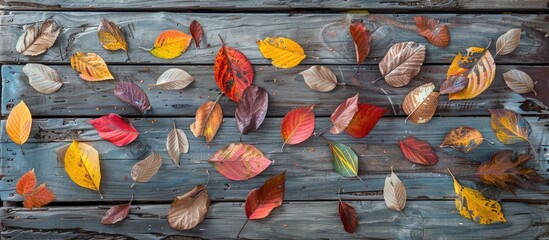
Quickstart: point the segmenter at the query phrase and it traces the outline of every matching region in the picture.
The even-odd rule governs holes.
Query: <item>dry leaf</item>
[[[347,99],[345,102],[340,104],[331,115],[330,119],[333,125],[330,132],[334,134],[338,134],[344,131],[351,121],[353,117],[358,110],[358,103],[359,93],[354,96]]]
[[[207,101],[199,107],[196,113],[195,119],[196,119],[194,123],[189,126],[195,137],[205,136],[206,142],[210,142],[214,137],[222,123],[223,119],[223,113],[220,104],[213,101]]]
[[[407,195],[406,190],[403,184],[396,174],[395,174],[391,168],[391,172],[390,176],[386,177],[385,182],[383,193],[384,199],[386,204],[388,208],[398,211],[402,213],[406,205]]]
[[[511,29],[504,34],[499,37],[496,43],[496,55],[505,55],[509,54],[517,48],[519,44],[521,35],[521,29],[519,28],[513,28],[515,29]]]
[[[306,58],[304,51],[300,45],[294,41],[290,39],[282,37],[268,37],[263,40],[256,41],[262,55],[266,58],[272,59],[272,65],[279,68],[292,68],[298,65],[302,60]]]
[[[157,83],[153,85],[158,87],[159,89],[168,90],[177,90],[182,89],[186,87],[194,81],[194,77],[193,77],[185,71],[180,69],[172,68],[167,70],[158,78]]]
[[[21,53],[25,55],[32,56],[36,56],[42,54],[54,44],[59,34],[61,29],[55,21],[51,19],[46,19],[42,24],[39,29],[34,25],[29,26],[25,31],[24,35],[21,35],[17,42],[16,46],[16,50]]]
[[[121,221],[127,217],[131,208],[131,204],[133,200],[133,196],[129,203],[127,203],[113,206],[108,210],[101,220],[102,225],[103,224],[114,224],[120,221]]]
[[[455,81],[455,77],[464,77],[468,79],[468,83],[466,85],[461,91],[455,92],[449,94],[449,100],[456,100],[471,99],[477,96],[486,90],[491,84],[495,76],[496,68],[495,62],[489,50],[485,48],[477,47],[468,47],[466,55],[462,55],[461,52],[457,54],[449,68],[447,74],[447,81]],[[448,83],[442,83],[445,84],[451,85]]]
[[[100,22],[98,29],[98,37],[101,44],[105,49],[109,50],[113,50],[113,51],[121,49],[127,52],[128,50],[127,42],[126,42],[124,34],[121,29],[121,28],[116,25],[105,18],[103,18]]]
[[[435,112],[437,107],[439,98],[439,93],[434,91],[435,87],[433,83],[427,83],[416,88],[408,93],[404,99],[402,106],[404,112],[408,115],[407,119],[409,119],[414,123],[418,124],[427,123],[431,119]]]
[[[134,182],[129,188],[133,188],[134,184],[139,182],[141,183],[148,182],[158,171],[162,164],[163,159],[161,155],[153,151],[149,156],[142,160],[138,162],[132,167],[131,176]]]
[[[549,110],[549,106],[548,108],[544,103],[537,99],[531,98],[526,97],[524,101],[519,102],[517,102],[522,104],[518,107],[523,111],[525,112],[534,111],[540,113],[545,110]]]
[[[151,54],[158,58],[167,59],[172,59],[180,56],[187,49],[189,45],[191,40],[191,36],[183,32],[176,30],[166,30],[158,35],[156,39],[154,44],[154,48],[150,50]]]
[[[505,109],[489,109],[491,116],[491,127],[499,141],[505,144],[511,144],[528,141],[529,134],[531,133],[531,129],[530,125],[527,120],[517,113],[513,111]]]
[[[522,94],[527,93],[533,91],[535,95],[537,95],[536,91],[534,89],[534,83],[530,76],[524,72],[519,70],[514,69],[502,74],[505,82],[510,89],[518,93]]]
[[[167,219],[170,226],[171,227],[177,230],[187,230],[193,228],[203,221],[207,213],[208,209],[210,205],[210,201],[206,187],[202,185],[197,185],[195,188],[183,195],[176,197],[171,205],[168,211]]]
[[[387,84],[394,87],[400,87],[408,85],[412,78],[416,76],[419,73],[425,58],[425,46],[414,42],[402,42],[393,45],[379,64],[380,71]]]
[[[483,142],[483,137],[481,133],[477,129],[469,127],[459,127],[451,130],[446,136],[444,140],[439,147],[451,147],[460,151],[464,153],[467,153],[474,149],[478,146]]]
[[[336,75],[328,68],[323,66],[315,65],[299,73],[303,76],[305,83],[313,90],[321,92],[328,92],[334,89],[338,85]]]
[[[127,81],[121,82],[115,82],[114,95],[124,102],[129,104],[144,114],[146,111],[151,109],[150,101],[149,101],[148,97],[144,91],[136,84],[132,82]]]
[[[194,42],[196,48],[199,48],[200,43],[203,37],[203,29],[201,25],[197,20],[193,20],[190,25],[190,32]]]
[[[64,160],[64,166],[67,173],[74,183],[81,187],[90,189],[98,192],[102,200],[103,198],[100,191],[101,172],[100,167],[99,154],[97,150],[90,145],[73,140],[72,144],[68,147]]]
[[[71,56],[71,66],[79,75],[83,80],[90,81],[98,81],[109,80],[114,79],[107,66],[103,59],[98,55],[94,53],[88,53],[78,52]]]
[[[237,107],[235,111],[235,117],[237,122],[237,126],[239,130],[242,134],[247,134],[253,130],[257,130],[264,120],[267,112],[268,106],[268,94],[264,88],[258,87],[254,85],[250,85],[249,87],[245,89],[241,97],[238,102]]]
[[[167,136],[166,145],[167,152],[170,157],[179,168],[180,166],[180,155],[183,153],[187,153],[189,149],[189,143],[186,135],[183,130],[179,129],[176,128],[175,123],[175,119],[173,128],[174,127]]]
[[[438,157],[434,151],[431,145],[426,141],[418,139],[412,136],[410,136],[402,140],[399,141],[399,146],[405,157],[411,162],[419,164],[428,166],[436,164],[438,161]]]
[[[42,207],[55,200],[55,196],[51,190],[47,188],[45,184],[42,184],[35,188],[37,182],[34,170],[34,168],[28,172],[23,175],[18,181],[16,185],[16,192],[24,197],[23,206],[30,209]]]
[[[37,91],[44,94],[49,94],[54,92],[58,90],[63,84],[57,72],[53,69],[45,65],[41,64],[27,63],[21,70],[28,76],[29,80],[29,84]]]
[[[357,231],[356,230],[358,226],[358,217],[356,212],[354,208],[350,205],[340,200],[339,203],[339,211],[340,219],[344,227],[345,231],[349,233],[353,233]]]
[[[350,26],[350,33],[353,39],[354,43],[357,63],[359,66],[363,62],[368,55],[370,50],[370,46],[371,36],[370,32],[367,30],[361,22],[355,21]]]
[[[21,102],[14,107],[9,114],[6,123],[6,131],[11,140],[16,144],[21,145],[25,143],[28,139],[32,126],[32,116],[27,106],[22,99]]]
[[[418,33],[424,37],[432,44],[438,47],[444,47],[448,46],[450,38],[448,29],[446,25],[439,23],[439,20],[434,19],[424,16],[414,16],[413,18],[418,29]]]

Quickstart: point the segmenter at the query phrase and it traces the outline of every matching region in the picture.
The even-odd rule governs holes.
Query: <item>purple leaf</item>
[[[446,94],[455,93],[459,92],[468,86],[469,79],[465,76],[450,76],[447,80],[442,83],[440,87],[440,94]]]
[[[267,111],[268,105],[268,94],[264,88],[258,87],[254,85],[251,85],[245,89],[240,99],[239,99],[235,113],[235,117],[237,121],[238,128],[242,134],[246,134],[254,130],[258,129],[264,120]]]
[[[137,109],[142,113],[144,113],[151,108],[149,100],[145,92],[137,85],[132,82],[115,82],[115,86],[114,93],[118,98],[132,106]]]
[[[133,196],[129,203],[127,203],[114,206],[109,209],[104,216],[101,221],[102,224],[114,224],[126,218],[129,213],[131,207],[131,203],[133,200]]]

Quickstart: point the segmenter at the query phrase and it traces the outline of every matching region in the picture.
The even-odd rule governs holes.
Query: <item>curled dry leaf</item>
[[[46,19],[42,24],[39,29],[36,25],[31,25],[26,28],[25,33],[19,37],[16,46],[16,51],[29,56],[36,56],[42,54],[54,44],[61,30],[59,26],[55,21],[51,19]]]
[[[222,45],[217,54],[214,65],[214,76],[218,86],[223,93],[233,101],[238,102],[244,90],[253,83],[254,75],[254,70],[251,64],[243,53],[234,48],[227,46],[221,39]]]
[[[432,44],[438,47],[444,47],[448,46],[450,38],[448,29],[446,25],[439,22],[439,20],[434,19],[424,16],[414,16],[413,18],[417,27],[418,33],[424,37]]]
[[[391,168],[391,172],[390,176],[386,177],[384,187],[383,194],[386,205],[389,208],[398,211],[402,213],[406,205],[407,197],[406,189],[401,181]]]
[[[511,29],[504,34],[499,37],[496,43],[496,55],[505,55],[509,54],[517,48],[519,44],[521,35],[521,29],[519,28],[513,28],[515,29]]]
[[[526,189],[536,189],[532,182],[543,182],[544,180],[543,176],[538,175],[535,169],[525,168],[524,165],[531,159],[530,154],[520,154],[514,161],[512,160],[513,150],[501,150],[493,155],[491,161],[484,162],[478,167],[477,174],[481,180],[485,183],[496,186],[500,188],[514,193],[514,188],[518,187]]]
[[[281,37],[268,37],[263,40],[258,40],[257,43],[260,51],[264,57],[272,60],[272,65],[279,68],[292,68],[298,65],[306,56],[303,49],[299,44],[292,40],[287,38]]]
[[[358,172],[358,157],[354,151],[350,147],[343,144],[327,140],[332,154],[332,165],[334,170],[343,176],[348,177],[353,177],[357,176]]]
[[[424,165],[428,166],[436,164],[438,161],[438,157],[434,151],[432,147],[427,141],[419,140],[412,136],[410,136],[401,141],[400,139],[399,144],[400,148],[406,158],[410,161],[417,164]]]
[[[210,203],[209,195],[205,186],[201,185],[197,185],[195,188],[181,196],[177,196],[172,203],[168,212],[167,219],[170,226],[171,227],[177,230],[188,230],[193,228],[202,222],[207,214]]]
[[[287,113],[283,119],[281,123],[281,132],[282,138],[284,142],[283,146],[286,144],[297,144],[302,142],[310,138],[313,133],[315,125],[315,118],[313,109],[315,105],[308,107],[304,107],[295,109]]]
[[[100,22],[98,29],[98,37],[101,44],[105,49],[115,51],[121,49],[127,52],[128,50],[128,46],[126,41],[125,36],[120,27],[105,18],[103,18]]]
[[[254,130],[257,130],[264,120],[267,112],[268,106],[268,94],[265,89],[256,86],[252,84],[247,88],[244,91],[241,98],[239,99],[235,113],[235,117],[237,122],[237,126],[239,130],[242,134],[246,134]]]
[[[71,66],[79,75],[83,80],[90,81],[101,81],[114,79],[107,66],[103,59],[98,55],[94,53],[88,53],[78,52],[71,56]]]
[[[190,25],[190,32],[194,42],[196,48],[199,48],[201,42],[203,37],[203,29],[201,25],[197,20],[193,20]]]
[[[172,59],[180,56],[187,49],[189,45],[191,40],[191,36],[183,32],[176,30],[166,30],[158,35],[156,39],[154,44],[154,48],[150,50],[151,54],[158,58],[167,59]]]
[[[428,83],[420,86],[409,92],[406,96],[403,102],[402,107],[404,111],[408,116],[407,119],[409,119],[414,123],[418,124],[427,123],[431,119],[435,112],[438,105],[439,93],[434,91],[435,87],[433,83]]]
[[[106,140],[110,142],[119,147],[125,146],[132,142],[137,138],[139,134],[137,130],[129,120],[125,118],[123,118],[116,114],[110,113],[99,118],[90,120],[89,122],[97,131],[102,139]]]
[[[16,185],[16,192],[20,195],[24,197],[23,207],[31,209],[42,207],[55,200],[55,196],[51,190],[47,188],[45,184],[42,184],[35,188],[37,182],[34,170],[33,168],[22,176],[18,181]]]
[[[534,83],[530,76],[526,73],[522,71],[514,69],[502,74],[505,82],[510,89],[518,93],[522,94],[527,93],[533,91],[535,95],[537,95],[536,91],[534,89]]]
[[[453,180],[454,184],[454,188],[457,195],[455,202],[456,208],[459,212],[461,216],[483,225],[486,224],[503,223],[507,222],[502,211],[501,206],[497,201],[488,199],[483,196],[482,193],[476,190],[460,185],[456,178],[452,175]]]
[[[166,145],[167,152],[170,157],[179,168],[180,164],[180,155],[183,153],[187,153],[189,149],[189,143],[186,135],[183,130],[179,129],[176,128],[175,123],[175,119],[174,122],[174,127],[167,136]]]
[[[8,116],[6,123],[6,131],[11,140],[16,144],[21,145],[25,143],[28,139],[32,126],[32,116],[27,106],[22,99],[11,111]]]
[[[102,218],[101,221],[102,224],[114,224],[125,219],[128,215],[131,208],[131,204],[133,200],[133,196],[130,202],[118,205],[116,205],[110,208]]]
[[[339,203],[339,211],[340,219],[344,227],[345,231],[349,233],[353,233],[357,231],[356,230],[358,226],[358,218],[357,214],[355,210],[351,205],[340,200]]]
[[[256,176],[262,172],[271,164],[271,160],[264,156],[264,154],[257,148],[251,145],[243,143],[233,143],[223,147],[211,156],[208,162],[214,166],[218,172],[230,180],[239,181],[247,180]]]
[[[163,159],[161,155],[153,151],[149,156],[142,160],[136,163],[132,168],[131,172],[131,176],[134,182],[131,186],[133,188],[134,184],[139,182],[141,183],[148,182],[158,171],[162,164]]]
[[[530,124],[522,116],[515,112],[510,110],[504,109],[490,109],[491,119],[491,127],[499,141],[505,144],[511,144],[528,141],[529,133],[530,135],[531,129]]]
[[[355,138],[363,138],[368,135],[370,131],[374,128],[377,123],[386,111],[386,110],[373,105],[367,104],[358,103],[358,111],[356,112],[346,128],[345,127],[345,132]]]
[[[478,146],[483,143],[483,137],[481,132],[474,128],[470,127],[466,127],[462,126],[463,127],[458,127],[453,129],[448,133],[443,141],[440,146],[441,148],[446,147],[451,147],[460,151],[460,152],[467,153],[474,149]]]
[[[207,101],[199,107],[196,113],[195,119],[196,119],[194,123],[189,126],[195,137],[205,136],[206,142],[210,142],[214,137],[222,123],[223,119],[223,113],[220,104],[213,101]]]
[[[449,93],[449,100],[454,100],[471,99],[477,96],[486,90],[491,84],[495,76],[496,68],[495,62],[490,52],[487,48],[475,47],[468,47],[466,55],[462,55],[461,52],[457,54],[449,68],[447,74],[447,81],[454,81],[458,80],[463,81],[458,77],[464,77],[468,79],[467,86],[458,92]],[[448,85],[453,85],[449,83],[442,83]],[[457,77],[458,79],[452,78]]]
[[[334,89],[338,85],[336,75],[328,68],[323,66],[315,65],[299,73],[303,76],[305,83],[313,90],[321,92],[328,92]]]
[[[245,211],[248,219],[261,219],[267,217],[274,208],[281,206],[283,201],[285,188],[285,175],[286,171],[284,171],[279,174],[268,179],[260,188],[256,188],[250,191],[247,197],[245,204]]]
[[[379,64],[380,71],[387,84],[394,87],[402,87],[408,85],[412,78],[416,76],[419,73],[425,58],[425,46],[414,42],[402,42],[393,45]]]
[[[158,79],[156,84],[153,85],[160,89],[167,90],[177,90],[182,89],[186,87],[194,81],[194,77],[193,77],[185,71],[180,69],[175,68],[171,68],[162,73]]]
[[[549,110],[549,107],[548,107],[539,100],[538,99],[530,98],[527,97],[526,100],[520,102],[518,102],[522,104],[519,107],[522,111],[527,112],[531,111],[535,111],[540,113],[545,110]]]
[[[353,117],[358,110],[358,102],[359,94],[358,94],[348,99],[344,102],[339,105],[332,114],[330,118],[331,122],[332,122],[333,126],[330,131],[330,132],[334,134],[338,134],[344,131],[351,121]]]
[[[355,21],[350,26],[350,33],[353,39],[354,43],[357,63],[359,66],[363,62],[368,55],[370,50],[370,46],[371,36],[370,32],[367,30],[361,22]]]
[[[440,85],[440,94],[447,94],[459,92],[466,88],[469,83],[469,79],[465,76],[450,76],[449,78]]]
[[[135,108],[144,114],[147,110],[151,109],[150,101],[149,101],[148,97],[144,91],[136,84],[132,82],[126,81],[121,82],[115,82],[114,95],[118,97],[119,99]]]
[[[41,64],[27,63],[21,70],[28,76],[29,80],[29,84],[37,91],[44,94],[49,94],[54,92],[58,90],[63,84],[57,72],[53,69],[45,65]]]
[[[73,182],[81,187],[90,189],[98,192],[101,198],[104,199],[100,192],[100,186],[101,176],[99,154],[97,150],[90,145],[73,140],[72,144],[70,145],[65,154],[64,163],[65,170]]]

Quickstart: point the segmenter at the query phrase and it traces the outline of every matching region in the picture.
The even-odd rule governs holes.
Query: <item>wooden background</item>
[[[2,204],[2,239],[125,239],[234,238],[245,221],[244,202],[249,191],[283,170],[287,170],[285,202],[266,219],[249,221],[240,237],[250,239],[348,239],[352,238],[393,239],[549,239],[549,182],[538,183],[535,190],[517,190],[516,195],[482,184],[476,175],[477,165],[488,160],[498,150],[511,149],[519,153],[531,152],[527,143],[504,145],[497,141],[490,127],[488,108],[504,108],[514,110],[526,117],[532,127],[530,140],[539,158],[527,164],[548,180],[549,174],[549,112],[525,112],[518,107],[527,98],[535,98],[549,106],[549,57],[549,1],[533,0],[518,2],[509,0],[385,1],[373,0],[321,1],[156,1],[52,0],[36,1],[20,0],[0,0],[0,58],[2,82],[1,102],[0,195]],[[274,164],[256,178],[242,182],[229,181],[218,173],[205,161],[220,147],[240,140],[234,117],[235,104],[225,97],[220,101],[226,119],[211,144],[193,136],[189,129],[196,110],[204,101],[215,98],[219,92],[213,77],[213,62],[220,45],[219,33],[227,44],[243,52],[255,67],[255,84],[266,89],[270,96],[268,116],[259,130],[243,137],[243,141],[258,146]],[[522,28],[521,43],[511,55],[496,57],[497,73],[491,87],[475,99],[449,102],[446,94],[442,96],[435,116],[428,124],[416,125],[406,121],[401,105],[403,98],[411,89],[428,82],[440,85],[455,54],[471,46],[484,46],[510,29]],[[359,174],[364,183],[354,178],[344,178],[332,170],[331,155],[325,140],[314,137],[300,145],[286,146],[281,153],[280,121],[293,108],[316,104],[316,132],[329,125],[329,117],[337,105],[359,92],[360,101],[386,108],[387,112],[366,139],[355,139],[345,134],[326,136],[352,147],[359,156]],[[104,58],[116,79],[133,81],[145,89],[151,101],[152,111],[144,116],[113,96],[113,81],[91,83],[81,80],[70,67],[69,59],[76,51],[95,52]],[[382,81],[374,84],[369,83],[380,75],[377,64],[393,43],[413,40],[427,47],[426,61],[419,75],[405,88],[392,88]],[[78,187],[69,179],[62,165],[58,163],[56,152],[75,138],[90,143],[100,152],[103,200],[96,192]],[[454,172],[462,184],[482,191],[486,196],[500,200],[508,223],[483,226],[461,217],[455,210],[453,185],[447,167]],[[177,231],[167,226],[166,213],[172,200],[198,184],[207,182],[207,169],[212,176],[208,186],[212,203],[205,221],[190,231]],[[165,29],[177,29],[187,32],[191,20],[197,20],[204,26],[205,38],[198,50],[192,45],[181,57],[170,60],[158,59],[138,47],[151,48],[156,36]],[[64,27],[53,47],[39,57],[24,56],[15,51],[15,44],[25,25],[40,22],[51,17]],[[310,57],[293,69],[275,69],[260,53],[255,42],[269,36],[283,36],[296,40]],[[87,120],[112,112],[130,118],[141,134],[136,141],[125,147],[119,148],[101,139]],[[29,210],[22,208],[22,198],[14,192],[19,177],[34,167],[39,182],[46,182],[58,199],[44,208]],[[411,25],[416,14],[438,19],[447,24],[451,35],[450,45],[445,48],[435,47],[418,35],[393,25],[389,18]],[[34,117],[33,128],[23,154],[4,132],[6,115],[21,100],[25,100]],[[46,64],[58,71],[66,85],[53,94],[44,95],[33,90],[21,68],[29,62]],[[473,126],[495,144],[484,143],[472,152],[463,154],[452,149],[437,147],[450,129],[460,126]],[[424,167],[407,161],[398,148],[397,141],[411,135],[430,141],[441,160],[436,166]],[[315,64],[328,66],[346,86],[339,86],[330,94],[311,91],[298,73]],[[104,16],[123,28],[129,45],[129,60],[125,53],[103,50],[97,39],[98,23]],[[382,194],[384,180],[392,166],[407,188],[408,202],[404,215],[386,208]],[[355,19],[361,19],[372,34],[372,51],[364,64],[356,66],[352,39],[348,33],[348,24]],[[148,183],[140,183],[132,190],[130,173],[132,165],[149,155],[153,150],[166,158],[157,175]],[[172,119],[186,132],[190,142],[190,152],[182,156],[180,169],[176,167],[165,152],[165,137],[172,127]],[[174,67],[181,68],[196,78],[185,90],[167,91],[149,87],[163,71]],[[502,73],[512,69],[523,70],[533,78],[538,95],[513,93],[503,82]],[[360,225],[355,235],[344,232],[337,212],[339,188],[343,200],[350,202],[358,212]],[[133,195],[135,199],[128,219],[113,226],[100,225],[100,220],[110,206],[128,201]],[[494,41],[489,49],[495,53]]]

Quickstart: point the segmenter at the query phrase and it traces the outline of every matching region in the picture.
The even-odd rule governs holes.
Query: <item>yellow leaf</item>
[[[124,34],[120,28],[115,24],[107,19],[103,18],[99,24],[98,33],[98,37],[101,44],[105,49],[114,51],[121,49],[127,52],[128,50],[127,42],[126,42]]]
[[[20,145],[24,144],[28,139],[31,130],[32,124],[32,117],[30,111],[22,99],[21,102],[14,107],[10,113],[7,119],[6,126],[6,131],[13,142]]]
[[[454,59],[447,73],[447,80],[454,76],[458,77],[465,76],[468,78],[468,84],[464,89],[458,92],[449,94],[449,100],[454,100],[471,99],[477,96],[487,89],[491,84],[495,76],[496,66],[493,58],[488,49],[477,47],[471,47],[467,49],[467,54],[463,56],[460,52]]]
[[[257,41],[257,44],[261,52],[265,58],[272,59],[272,65],[279,68],[292,68],[298,65],[302,60],[306,58],[304,51],[300,45],[292,40],[287,38],[280,37],[276,37],[272,38],[269,37],[262,40]]]
[[[98,150],[87,144],[73,141],[66,152],[64,162],[65,169],[70,178],[79,186],[97,191],[103,199],[100,190],[100,184],[101,176]]]
[[[502,211],[501,206],[497,201],[488,199],[486,198],[478,191],[467,187],[461,186],[454,176],[452,175],[455,190],[457,197],[455,201],[456,205],[456,208],[459,212],[464,218],[470,219],[480,224],[504,223],[508,220],[506,220]]]
[[[181,55],[188,47],[191,41],[191,35],[185,33],[177,30],[167,30],[158,35],[156,39],[154,44],[154,48],[149,52],[153,55],[159,58],[166,59],[172,59],[177,57]]]
[[[483,137],[480,131],[474,128],[462,126],[457,128],[452,129],[446,136],[440,147],[451,147],[456,149],[464,153],[468,153],[470,151],[474,149],[483,142]]]
[[[71,58],[71,67],[76,70],[79,75],[83,80],[90,81],[98,81],[109,80],[114,79],[107,66],[103,59],[98,55],[94,53],[90,53],[76,52]]]

